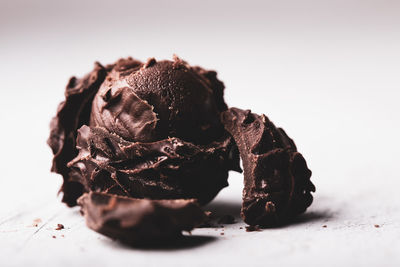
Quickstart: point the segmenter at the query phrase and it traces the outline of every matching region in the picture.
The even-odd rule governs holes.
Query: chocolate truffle
[[[210,202],[227,183],[229,169],[241,172],[239,164],[239,152],[243,162],[244,174],[243,202],[241,216],[251,229],[277,226],[288,222],[312,204],[315,187],[310,180],[311,174],[303,157],[298,151],[294,143],[281,128],[277,128],[265,115],[257,115],[248,110],[228,108],[224,100],[224,84],[216,78],[216,72],[192,66],[175,56],[173,60],[156,61],[153,57],[144,63],[131,58],[120,59],[116,63],[104,66],[97,62],[92,71],[81,79],[71,77],[65,91],[65,97],[51,123],[51,131],[48,142],[54,154],[52,171],[62,174],[64,181],[62,186],[63,202],[70,206],[76,205],[78,197],[89,228],[127,243],[143,243],[170,239],[180,236],[183,230],[189,231],[204,221],[205,215],[198,206]],[[235,221],[226,217],[227,224]]]
[[[233,136],[238,146],[244,169],[244,178],[243,201],[241,215],[246,223],[253,226],[272,227],[286,223],[299,214],[304,212],[307,207],[311,205],[313,198],[310,192],[315,192],[315,187],[310,180],[311,174],[303,157],[297,150],[293,140],[288,137],[282,128],[278,128],[264,115],[257,115],[248,110],[243,110],[236,108],[231,108],[222,113],[222,120],[226,128]]]
[[[65,92],[66,100],[60,104],[56,117],[51,122],[51,132],[48,142],[54,153],[52,170],[63,175],[64,181],[61,190],[64,194],[63,201],[70,206],[76,205],[76,199],[85,192],[97,191],[137,198],[168,199],[181,198],[194,198],[203,204],[209,202],[227,184],[228,170],[240,171],[238,151],[232,137],[225,131],[220,119],[220,113],[227,109],[223,96],[224,85],[216,78],[216,73],[197,67],[192,67],[175,56],[174,61],[149,59],[146,64],[131,58],[121,59],[114,64],[105,66],[96,63],[93,71],[81,79],[71,78]]]
[[[194,199],[159,200],[141,199],[137,199],[102,193],[90,192],[83,195],[78,199],[78,203],[81,207],[81,212],[85,217],[87,226],[95,231],[128,244],[138,246],[159,244],[162,242],[171,241],[182,236],[181,231],[190,231],[196,226],[203,222],[207,217]]]

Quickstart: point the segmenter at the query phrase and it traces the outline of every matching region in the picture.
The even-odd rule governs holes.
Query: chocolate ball
[[[63,201],[72,206],[76,204],[76,199],[85,192],[96,191],[138,198],[164,199],[185,198],[196,198],[203,204],[211,200],[227,184],[228,170],[240,171],[238,152],[233,138],[225,131],[220,119],[220,113],[227,109],[223,96],[224,85],[216,77],[216,72],[191,66],[175,56],[174,61],[149,59],[145,64],[132,58],[120,59],[114,64],[103,66],[97,62],[93,71],[81,79],[73,77],[67,85],[65,101],[60,104],[56,117],[52,121],[49,142],[54,154],[52,170],[63,175],[64,183],[61,190],[64,194]]]
[[[153,58],[144,64],[136,64],[129,61],[120,61],[107,76],[96,95],[93,102],[90,125],[103,127],[127,140],[146,142],[159,140],[171,137],[175,137],[197,144],[207,144],[221,137],[224,132],[223,127],[219,119],[219,113],[225,109],[226,105],[218,106],[217,103],[224,103],[221,95],[214,92],[222,88],[214,88],[212,83],[199,69],[195,69],[176,57],[174,61],[164,60],[157,63]]]

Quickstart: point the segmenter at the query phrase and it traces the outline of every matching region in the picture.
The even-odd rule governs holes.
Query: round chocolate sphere
[[[93,71],[81,79],[72,77],[66,88],[66,100],[60,104],[56,117],[52,120],[50,137],[48,142],[53,150],[54,156],[52,170],[63,175],[64,183],[61,190],[64,194],[63,201],[72,206],[76,204],[76,199],[85,192],[96,191],[138,198],[160,199],[195,198],[201,203],[207,203],[227,184],[228,170],[240,170],[238,152],[236,145],[232,138],[224,129],[220,119],[221,112],[227,109],[223,96],[224,85],[216,77],[215,72],[192,66],[175,57],[173,61],[149,59],[145,64],[132,58],[120,59],[114,64],[103,66],[97,62]]]

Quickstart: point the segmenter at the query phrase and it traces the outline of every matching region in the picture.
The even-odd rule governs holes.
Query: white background
[[[0,266],[117,266],[146,266],[225,266],[277,266],[281,265],[312,266],[400,266],[400,178],[399,171],[400,29],[400,1],[393,1],[209,1],[22,1],[0,0]],[[199,229],[192,232],[193,236],[202,236],[203,242],[194,242],[192,246],[170,249],[134,249],[125,247],[87,229],[77,210],[65,207],[56,195],[62,179],[58,175],[50,174],[51,152],[46,143],[49,122],[63,96],[64,87],[71,75],[81,76],[91,70],[94,62],[111,63],[120,57],[132,56],[144,61],[149,57],[168,60],[174,53],[192,64],[216,70],[226,86],[225,94],[228,105],[251,109],[258,113],[265,113],[277,125],[283,127],[296,142],[313,172],[312,179],[317,188],[313,205],[296,223],[281,228],[248,233],[238,227],[245,226],[242,221],[225,228],[225,235],[221,236],[222,229]],[[229,185],[208,208],[220,214],[238,214],[241,201],[242,178],[241,174],[230,174]],[[38,228],[29,226],[35,218],[42,218]],[[60,231],[53,230],[58,222],[64,224],[67,229]]]

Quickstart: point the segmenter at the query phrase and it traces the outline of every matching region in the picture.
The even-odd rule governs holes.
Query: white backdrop
[[[240,265],[249,261],[253,265],[348,265],[395,266],[400,264],[399,167],[400,33],[400,1],[393,1],[232,1],[63,1],[22,1],[0,0],[0,7],[0,161],[0,228],[0,266],[28,264],[35,266],[46,264],[57,265],[82,265],[93,259],[98,266],[111,266],[114,261],[124,264],[148,265],[167,264],[176,266],[221,264]],[[52,154],[46,143],[49,122],[63,96],[63,91],[70,75],[80,76],[91,70],[94,61],[111,63],[120,57],[132,56],[142,60],[152,57],[170,59],[174,53],[192,64],[216,70],[226,86],[225,94],[228,105],[251,109],[258,113],[265,113],[277,125],[283,127],[294,140],[309,164],[317,190],[314,203],[306,216],[295,225],[248,234],[238,228],[242,222],[227,228],[223,237],[215,230],[195,230],[193,234],[216,236],[214,241],[193,248],[170,251],[151,250],[141,251],[121,247],[85,228],[79,215],[60,204],[55,194],[62,182],[60,176],[49,173]],[[69,226],[70,238],[51,240],[52,230],[46,226],[41,237],[29,236],[31,230],[20,230],[36,218],[50,213],[49,209],[60,211],[64,222],[73,219],[79,229]],[[229,180],[231,186],[221,192],[215,203],[234,203],[227,206],[237,210],[241,202],[242,175],[232,174]]]

